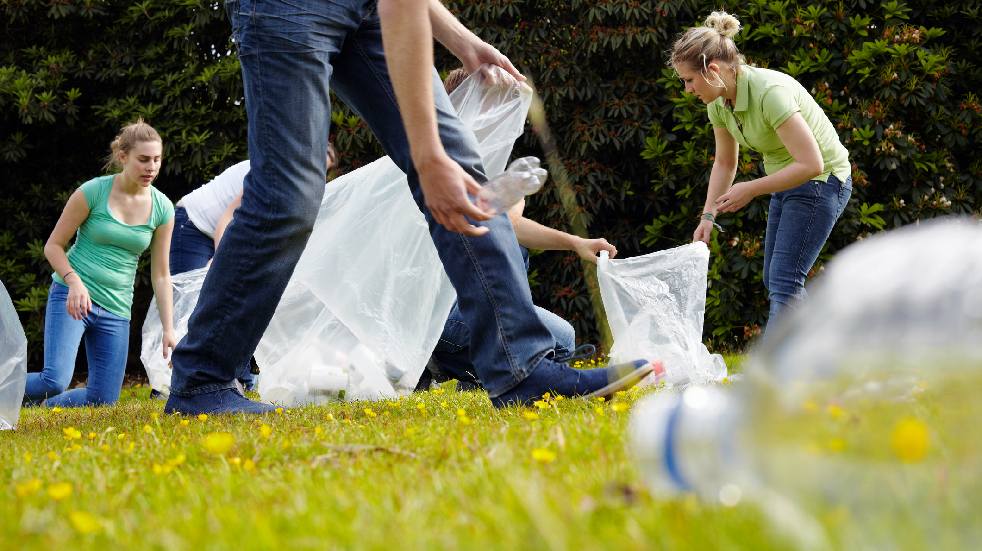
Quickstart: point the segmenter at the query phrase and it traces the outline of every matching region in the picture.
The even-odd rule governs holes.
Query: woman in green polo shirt
[[[840,141],[834,126],[810,94],[792,77],[780,72],[746,65],[732,38],[741,29],[738,20],[725,12],[713,12],[701,27],[691,28],[679,37],[672,48],[670,61],[689,93],[693,93],[706,103],[715,138],[715,154],[706,200],[700,222],[694,233],[694,241],[709,241],[718,214],[738,211],[759,195],[770,194],[767,229],[765,235],[763,280],[770,298],[769,320],[775,319],[781,311],[804,297],[806,277],[851,195],[851,167],[847,151]],[[766,176],[733,184],[741,145],[762,154]]]
[[[44,248],[45,256],[55,270],[46,308],[43,371],[27,375],[25,403],[43,402],[48,406],[70,407],[113,403],[119,398],[127,357],[134,280],[139,257],[151,246],[151,278],[163,327],[163,348],[165,357],[176,344],[172,318],[172,293],[168,263],[168,253],[175,208],[166,196],[151,185],[161,166],[162,139],[151,126],[140,120],[124,127],[111,145],[110,165],[121,172],[89,180],[71,195]],[[72,378],[78,347],[84,337],[88,362],[88,380],[85,388],[66,390]],[[77,239],[66,255],[65,249],[74,234]]]

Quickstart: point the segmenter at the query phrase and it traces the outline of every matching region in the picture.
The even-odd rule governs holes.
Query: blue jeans
[[[554,348],[554,338],[535,313],[518,243],[506,214],[479,224],[492,230],[487,235],[473,238],[451,232],[437,224],[425,206],[384,57],[380,24],[374,0],[336,0],[331,2],[230,0],[226,3],[241,64],[246,103],[251,170],[245,180],[242,203],[215,256],[185,337],[174,352],[171,392],[182,397],[231,387],[237,368],[251,356],[269,322],[311,232],[324,191],[325,159],[331,112],[329,91],[333,91],[368,124],[392,160],[406,173],[411,192],[424,215],[443,266],[457,292],[461,315],[470,330],[470,348],[475,370],[492,398],[521,383]],[[486,181],[473,133],[459,121],[434,68],[432,78],[440,138],[448,155],[480,183]]]
[[[187,272],[206,266],[214,254],[215,250],[213,239],[198,229],[190,219],[184,207],[176,207],[174,217],[174,228],[171,241],[169,256],[169,263],[171,275]]]
[[[463,388],[475,388],[481,385],[470,358],[470,332],[455,302],[432,354],[432,364],[443,376],[461,381]],[[534,311],[553,336],[556,355],[560,357],[572,354],[575,348],[575,330],[568,321],[546,309],[536,306]]]
[[[176,207],[174,218],[175,223],[169,253],[169,263],[171,276],[204,267],[215,253],[214,240],[195,226],[188,216],[185,207]],[[246,390],[253,390],[255,386],[255,379],[251,369],[251,358],[243,366],[236,376]]]
[[[828,238],[835,223],[841,215],[851,195],[852,187],[851,176],[844,183],[831,174],[826,182],[813,180],[791,189],[772,194],[769,205],[768,218],[764,248],[764,285],[768,289],[770,302],[768,326],[781,315],[781,311],[803,299],[807,294],[804,287],[807,276]]]
[[[53,282],[50,288],[46,309],[44,335],[44,366],[41,372],[28,374],[25,393],[25,401],[33,403],[47,398],[46,406],[68,407],[111,404],[118,400],[125,372],[128,351],[130,322],[94,303],[88,315],[80,321],[69,317],[66,306],[68,294],[68,286]],[[74,372],[76,358],[80,342],[84,338],[88,364],[87,387],[66,391]]]

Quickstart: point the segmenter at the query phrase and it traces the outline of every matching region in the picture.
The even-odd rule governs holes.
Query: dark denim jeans
[[[169,254],[169,263],[171,276],[204,267],[213,256],[215,251],[214,240],[206,234],[199,230],[190,219],[184,207],[176,207],[174,216],[175,224],[172,236]],[[237,374],[237,378],[246,390],[253,390],[255,386],[255,378],[252,370],[251,358],[243,366]]]
[[[81,320],[75,320],[67,312],[66,305],[69,288],[54,281],[50,287],[45,316],[44,339],[44,364],[42,372],[28,374],[25,392],[26,403],[35,403],[47,398],[46,406],[70,407],[111,404],[118,400],[125,372],[128,350],[130,321],[111,312],[94,303],[88,315]],[[88,368],[86,387],[66,391],[74,372],[79,345],[84,337]]]
[[[764,248],[764,285],[768,289],[770,302],[768,326],[781,315],[781,311],[803,299],[807,294],[804,287],[807,276],[828,238],[835,223],[841,215],[851,195],[852,187],[851,176],[844,183],[831,174],[826,182],[813,180],[791,189],[772,194],[769,205],[768,217]]]
[[[518,244],[508,218],[503,214],[483,223],[491,232],[475,239],[448,231],[435,222],[425,206],[386,65],[375,1],[368,0],[292,1],[233,0],[226,3],[241,61],[246,104],[251,171],[245,179],[242,203],[213,260],[186,335],[174,353],[171,393],[186,396],[231,387],[236,370],[253,353],[274,311],[308,239],[324,193],[325,159],[331,111],[329,93],[331,89],[366,121],[392,160],[406,172],[411,191],[424,214],[444,268],[457,292],[461,315],[469,327],[471,356],[478,375],[492,398],[504,393],[526,378],[554,348],[554,339],[535,312]],[[436,71],[432,71],[440,138],[448,154],[479,182],[486,181],[474,136],[457,118]]]

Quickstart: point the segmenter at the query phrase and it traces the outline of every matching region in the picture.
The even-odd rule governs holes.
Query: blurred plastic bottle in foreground
[[[482,188],[477,197],[478,207],[496,214],[505,212],[526,196],[537,192],[543,185],[547,177],[547,170],[540,168],[540,160],[535,157],[523,157],[513,161],[504,172],[488,181]]]
[[[658,496],[692,492],[709,502],[731,507],[747,500],[757,505],[779,530],[803,547],[902,549],[982,549],[982,429],[982,229],[977,221],[947,220],[881,234],[845,249],[830,263],[807,300],[791,314],[748,356],[745,379],[731,387],[692,387],[679,394],[655,394],[638,405],[632,419],[631,441],[644,475]]]

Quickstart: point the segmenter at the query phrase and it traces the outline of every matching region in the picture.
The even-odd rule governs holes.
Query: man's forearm
[[[379,11],[387,64],[408,138],[413,159],[417,167],[432,157],[444,153],[438,134],[432,87],[433,37],[430,16],[430,0],[379,0]]]

